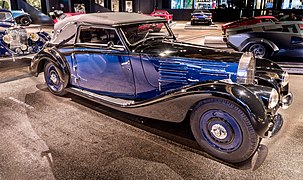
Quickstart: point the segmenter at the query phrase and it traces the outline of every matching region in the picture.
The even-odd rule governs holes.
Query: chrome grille
[[[17,29],[13,28],[15,29],[8,29],[6,34],[8,34],[12,39],[10,45],[10,49],[13,50],[17,48],[20,48],[22,44],[26,45],[28,44],[27,35],[27,31],[24,29]]]

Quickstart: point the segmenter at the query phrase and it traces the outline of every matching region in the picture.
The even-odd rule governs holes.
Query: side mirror
[[[109,48],[109,49],[114,47],[114,45],[113,41],[109,41],[107,44],[107,48]]]

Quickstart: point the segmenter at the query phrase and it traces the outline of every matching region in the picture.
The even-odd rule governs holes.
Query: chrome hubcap
[[[260,44],[256,44],[252,46],[251,45],[250,51],[254,53],[255,57],[257,57],[261,58],[265,56],[266,51],[264,46]]]
[[[50,77],[50,81],[51,80],[53,84],[57,84],[58,80],[58,78],[56,74],[54,73],[52,73]]]
[[[211,132],[213,135],[215,137],[219,139],[225,139],[227,136],[227,131],[222,125],[218,124],[214,124],[211,128]]]

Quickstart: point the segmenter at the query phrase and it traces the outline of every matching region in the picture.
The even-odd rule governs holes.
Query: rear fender
[[[240,52],[245,51],[247,47],[248,47],[252,44],[259,43],[265,44],[271,48],[273,48],[271,49],[275,52],[279,51],[279,49],[272,41],[262,38],[249,38],[247,39],[240,44],[239,49]]]

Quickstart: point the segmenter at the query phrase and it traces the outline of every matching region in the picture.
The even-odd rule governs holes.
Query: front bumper
[[[268,129],[265,134],[265,137],[272,137],[278,133],[282,127],[283,125],[283,117],[279,114],[275,114],[277,115],[270,115],[268,116],[268,120],[270,123],[268,125]],[[281,109],[286,109],[292,104],[293,100],[293,96],[291,92],[287,93],[289,94],[282,96],[280,102],[280,106],[283,108]]]
[[[281,129],[283,125],[283,119],[281,115],[279,114],[276,115],[272,117],[268,117],[272,120],[271,121],[269,124],[269,128],[267,132],[265,133],[265,137],[272,137],[278,133]]]
[[[292,104],[293,100],[293,95],[290,91],[289,93],[281,98],[281,105],[282,109],[286,109]]]

